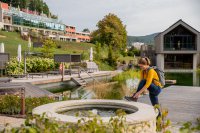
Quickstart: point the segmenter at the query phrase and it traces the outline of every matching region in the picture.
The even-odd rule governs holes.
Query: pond
[[[65,81],[67,82],[62,82],[52,83],[37,85],[39,88],[45,89],[55,94],[62,95],[66,96],[72,99],[91,99],[93,97],[93,93],[89,90],[85,88],[80,86],[76,86],[72,81]]]
[[[178,73],[172,72],[174,73],[170,72],[166,72],[168,73],[165,73],[165,78],[168,79],[172,80],[176,80],[178,82],[174,85],[187,86],[200,86],[200,74],[196,72],[190,73]]]
[[[139,79],[130,79],[126,80],[126,86],[121,86],[117,84],[114,84],[110,83],[107,81],[100,84],[96,84],[94,88],[94,86],[86,87],[77,86],[71,81],[54,83],[39,85],[38,86],[43,89],[45,89],[55,94],[66,96],[72,99],[91,99],[95,98],[100,99],[117,99],[119,100],[123,98],[123,96],[131,93],[131,95],[133,91],[132,89],[137,87],[138,83],[139,83]],[[175,80],[178,82],[174,85],[187,86],[200,86],[200,78],[199,80],[200,74],[198,73],[172,73],[167,72],[165,75],[166,79]],[[166,85],[166,87],[168,86],[170,85]]]
[[[88,107],[80,107],[80,106],[76,108],[66,110],[60,113],[65,115],[72,116],[87,117],[95,117],[97,115],[103,117],[112,117],[117,116],[117,112],[120,110],[121,110],[127,114],[130,114],[135,112],[138,110],[135,110],[127,108],[121,109],[123,108],[118,108],[111,106],[106,106],[108,107],[103,106],[95,107],[91,107],[91,105]]]

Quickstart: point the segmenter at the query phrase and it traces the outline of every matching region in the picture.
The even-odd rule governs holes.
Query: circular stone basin
[[[126,116],[126,121],[130,128],[131,127],[132,127],[136,130],[135,133],[143,132],[152,133],[156,133],[156,113],[153,107],[152,106],[141,103],[135,102],[129,102],[121,100],[100,100],[95,99],[93,100],[72,100],[53,103],[48,104],[44,105],[38,107],[33,110],[33,114],[40,115],[41,115],[46,112],[46,116],[50,118],[54,118],[56,120],[60,122],[64,122],[75,123],[82,118],[89,119],[90,114],[86,113],[86,112],[90,111],[94,114],[100,115],[102,120],[104,123],[108,123],[111,117],[116,116],[116,110],[121,109],[125,111],[126,113],[125,118]],[[77,112],[78,113],[79,113],[78,117],[76,117]]]
[[[117,111],[121,112],[120,111],[120,110],[126,113],[127,114],[131,114],[137,111],[137,109],[135,108],[132,109],[132,108],[121,107],[121,108],[114,106],[108,106],[102,105],[104,106],[94,105],[88,105],[90,106],[82,105],[84,106],[72,107],[74,108],[69,108],[59,113],[62,114],[70,116],[88,117],[94,117],[98,115],[98,116],[105,117],[112,117],[117,116]]]

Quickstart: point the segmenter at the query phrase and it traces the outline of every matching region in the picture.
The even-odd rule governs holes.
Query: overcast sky
[[[99,20],[109,13],[114,13],[122,20],[123,24],[127,26],[128,35],[141,36],[163,31],[180,19],[181,19],[190,25],[197,30],[200,31],[200,0],[44,0],[49,6],[51,12],[59,16],[59,20],[68,25],[72,25],[76,27],[78,31],[82,31],[85,28],[89,28],[91,31],[96,29],[96,25]]]

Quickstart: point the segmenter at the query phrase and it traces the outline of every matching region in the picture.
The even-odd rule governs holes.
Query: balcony
[[[175,51],[173,50],[178,51],[192,51],[196,50],[196,44],[194,43],[164,43],[164,50],[167,51]]]
[[[5,19],[2,21],[7,24],[12,24],[11,20]]]
[[[193,64],[191,63],[177,62],[166,62],[164,63],[165,69],[192,69],[193,68]]]

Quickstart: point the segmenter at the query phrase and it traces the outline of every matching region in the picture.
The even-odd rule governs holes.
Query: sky
[[[53,14],[58,15],[59,19],[63,23],[67,25],[71,25],[76,27],[77,31],[81,31],[87,27],[90,31],[97,29],[96,25],[99,20],[103,19],[106,14],[112,13],[116,14],[121,20],[126,27],[128,35],[135,36],[142,36],[164,31],[166,29],[176,22],[181,19],[194,28],[200,32],[200,0],[44,0],[49,6],[50,10]]]

